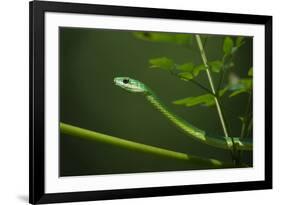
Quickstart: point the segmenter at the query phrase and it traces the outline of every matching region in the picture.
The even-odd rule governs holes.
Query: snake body
[[[231,137],[220,137],[222,138],[208,136],[205,131],[198,128],[189,123],[185,120],[175,114],[168,109],[151,89],[143,83],[137,80],[127,77],[114,77],[114,83],[118,86],[130,92],[135,93],[139,93],[143,94],[148,101],[159,111],[169,120],[176,126],[186,134],[196,140],[202,143],[219,148],[225,149],[229,149],[233,146]],[[252,143],[244,140],[243,141],[236,137],[233,137],[233,140],[237,149],[242,150],[252,150]]]

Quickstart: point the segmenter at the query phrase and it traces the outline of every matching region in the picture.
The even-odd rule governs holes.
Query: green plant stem
[[[244,136],[249,137],[249,135],[250,135],[253,124],[253,120],[251,115],[251,118],[248,124],[247,131],[246,135]]]
[[[249,93],[249,94],[247,106],[247,108],[246,108],[244,116],[243,116],[245,120],[242,122],[241,130],[240,139],[244,138],[245,136],[246,127],[247,129],[249,128],[249,124],[251,123],[252,116],[251,119],[248,119],[249,116],[251,111],[252,94],[252,92]]]
[[[144,144],[126,140],[108,135],[89,130],[81,128],[60,122],[60,129],[61,133],[72,136],[95,141],[131,150],[160,156],[170,158],[187,161],[187,162],[194,163],[200,165],[207,166],[215,168],[229,167],[233,167],[232,163],[223,162],[215,159],[204,158],[197,156],[187,154],[157,147]]]
[[[196,40],[199,48],[202,60],[205,67],[206,73],[208,78],[212,93],[214,94],[214,97],[217,110],[220,120],[223,130],[225,137],[229,137],[229,133],[227,128],[225,119],[222,111],[221,104],[216,92],[213,81],[208,63],[208,61],[204,50],[200,36],[198,34],[194,36],[196,36]],[[232,146],[234,149],[234,141],[233,137],[231,137],[232,141]]]
[[[183,78],[180,79],[187,82],[191,82],[202,89],[208,93],[213,95],[213,92],[209,89],[194,79],[187,80]],[[175,72],[171,72],[170,71],[171,75],[178,77],[179,77],[178,74],[174,73]]]
[[[244,136],[246,125],[246,123],[244,122],[242,122],[240,136],[240,138],[241,140]]]
[[[252,96],[252,92],[250,92],[249,95],[248,99],[248,103],[247,108],[245,112],[244,119],[242,122],[241,128],[240,139],[244,138],[244,137],[249,135],[249,127],[252,126],[252,115],[250,120],[249,121],[248,117],[250,113],[251,109]],[[241,150],[239,150],[239,158],[240,160],[243,154],[243,151]],[[247,132],[245,135],[246,130],[247,128]],[[245,120],[246,118],[246,122]]]

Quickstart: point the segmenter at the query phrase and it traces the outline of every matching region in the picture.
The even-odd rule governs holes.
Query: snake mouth
[[[116,78],[114,78],[113,83],[116,85],[120,85],[118,83],[118,79]]]

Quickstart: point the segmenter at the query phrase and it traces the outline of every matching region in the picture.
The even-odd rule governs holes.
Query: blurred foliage
[[[239,49],[245,42],[244,37],[240,36],[235,38],[227,36],[224,39],[222,48],[223,54],[222,58],[220,59],[208,62],[208,66],[213,73],[221,74],[229,71],[229,81],[224,88],[220,89],[219,96],[220,97],[228,91],[230,92],[229,97],[233,97],[243,93],[250,93],[252,90],[252,80],[253,70],[251,67],[248,72],[248,76],[245,78],[240,78],[233,73],[234,72],[229,70],[234,67],[234,63],[233,58],[235,54]],[[182,64],[178,64],[172,59],[168,57],[160,57],[156,58],[149,59],[149,67],[151,68],[163,70],[168,71],[182,80],[189,81],[194,79],[203,71],[207,68],[202,64],[196,65],[192,62],[187,62]],[[194,35],[190,34],[175,34],[171,33],[151,32],[135,32],[134,35],[136,38],[147,41],[154,42],[175,43],[179,45],[191,45],[194,39]],[[212,93],[207,93],[209,94],[198,96],[190,97],[175,101],[174,104],[187,106],[204,105],[209,106],[214,105]],[[203,38],[207,39],[206,34]]]
[[[156,32],[135,32],[134,35],[136,38],[147,41],[156,42],[162,42],[175,43],[181,45],[189,45],[192,43],[193,35],[189,34],[175,34]]]
[[[235,73],[234,66],[235,64],[234,57],[239,50],[239,48],[245,44],[245,38],[241,36],[236,37],[228,36],[224,36],[222,48],[222,54],[221,58],[208,62],[206,66],[203,64],[195,65],[194,62],[186,62],[182,64],[176,63],[172,58],[165,56],[149,59],[148,63],[150,68],[168,71],[173,75],[182,80],[191,82],[208,92],[198,96],[191,96],[181,99],[173,101],[173,104],[190,107],[201,105],[209,107],[215,105],[215,101],[214,94],[199,81],[196,79],[202,72],[205,73],[206,69],[215,74],[220,75],[220,80],[217,84],[216,97],[220,98],[228,93],[229,98],[235,97],[241,94],[246,94],[251,95],[253,87],[252,83],[253,73],[253,68],[249,68],[247,76],[241,78]],[[195,40],[195,35],[191,34],[179,34],[155,32],[135,32],[134,36],[139,39],[157,43],[173,43],[181,46],[185,46],[190,50],[190,46],[194,44]],[[250,124],[252,118],[248,113],[243,116],[238,116],[242,123],[242,128],[248,125],[247,129],[251,129]],[[205,44],[209,35],[202,35],[202,38]],[[224,76],[229,76],[227,81]]]

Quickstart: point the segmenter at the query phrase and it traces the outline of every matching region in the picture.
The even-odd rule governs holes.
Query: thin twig
[[[213,92],[209,89],[197,81],[193,79],[191,79],[190,82],[194,83],[196,85],[210,94],[215,96]]]
[[[252,95],[252,91],[251,93],[250,91],[248,99],[247,108],[246,108],[244,116],[247,121],[246,122],[242,122],[241,133],[240,138],[243,139],[241,138],[245,137],[245,129],[248,128],[249,125],[251,120],[249,120],[246,118],[250,115],[251,109]]]
[[[252,115],[250,120],[247,119],[247,117],[248,117],[251,110],[252,94],[252,92],[250,92],[248,100],[248,104],[246,109],[244,117],[246,118],[242,121],[240,137],[240,139],[244,138],[244,137],[249,135],[249,127],[252,126]],[[241,149],[239,152],[239,158],[240,160],[243,154],[243,152]],[[247,133],[245,134],[246,129],[247,129]],[[245,119],[247,120],[245,123]]]
[[[203,63],[206,69],[206,73],[208,78],[212,93],[216,96],[217,96],[212,77],[210,71],[206,55],[204,50],[202,44],[201,40],[200,35],[197,34],[196,37],[197,42],[200,52]],[[230,137],[229,136],[225,123],[225,120],[222,114],[221,105],[220,107],[219,101],[217,97],[215,97],[216,106],[217,108],[220,119],[223,129],[224,133],[226,137]]]
[[[193,83],[210,94],[214,95],[212,91],[200,83],[194,79],[187,80],[183,78],[180,78],[184,81],[190,82],[189,81]],[[180,76],[176,73],[175,73],[173,69],[175,68],[172,68],[172,70],[170,70],[171,75],[178,77]]]
[[[201,35],[196,34],[195,36],[199,49],[203,63],[206,69],[205,70],[208,78],[212,93],[214,94],[214,97],[216,106],[220,120],[223,130],[225,137],[229,137],[229,133],[227,128],[225,119],[222,111],[221,104],[215,89],[212,77],[208,63],[208,61],[204,50],[200,36]],[[233,137],[231,136],[232,145],[233,153],[235,152],[235,145]]]

